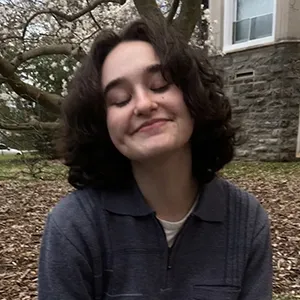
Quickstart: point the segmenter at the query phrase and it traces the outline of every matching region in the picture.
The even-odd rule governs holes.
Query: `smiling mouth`
[[[145,132],[159,128],[167,123],[170,120],[164,119],[156,119],[158,120],[154,120],[147,122],[146,122],[139,127],[136,131],[137,132]]]

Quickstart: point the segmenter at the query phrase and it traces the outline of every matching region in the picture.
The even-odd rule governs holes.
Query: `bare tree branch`
[[[177,11],[180,1],[181,0],[173,0],[173,2],[169,13],[167,17],[167,21],[168,23],[172,23],[174,17]]]
[[[101,30],[102,30],[101,26],[100,25],[95,18],[92,12],[93,11],[89,11],[89,14],[91,18],[94,22],[100,31]],[[89,0],[86,0],[88,6],[90,6]]]
[[[126,0],[95,0],[94,2],[90,4],[85,7],[80,11],[74,14],[70,15],[64,13],[60,11],[52,9],[43,10],[34,14],[34,15],[29,18],[25,24],[23,31],[22,36],[24,39],[27,29],[27,28],[32,20],[39,15],[44,14],[51,14],[56,16],[69,22],[71,22],[77,19],[96,8],[97,6],[103,3],[108,3],[110,2],[122,5],[125,4]]]
[[[15,69],[13,65],[6,60],[0,56],[0,73],[2,76],[7,78],[5,83],[9,84],[12,89],[20,96],[26,100],[32,102],[36,102],[45,108],[55,113],[60,113],[60,105],[64,98],[58,95],[49,93],[45,91],[42,91],[35,87],[31,85],[25,83],[14,73]]]
[[[201,16],[201,8],[202,0],[184,0],[186,1],[182,1],[182,4],[180,13],[178,17],[173,23],[178,29],[185,37],[188,41],[189,40],[191,36],[197,22]]]
[[[73,45],[69,44],[63,44],[61,45],[50,45],[44,46],[26,51],[16,56],[11,62],[12,65],[16,68],[24,62],[28,60],[36,57],[48,55],[59,54],[71,55],[75,57],[78,61],[82,61],[86,54],[82,48],[80,47],[74,47]]]
[[[134,0],[134,3],[140,15],[146,17],[153,15],[163,17],[163,15],[156,2],[156,0]]]
[[[1,76],[0,77],[0,85],[6,82],[7,80],[5,77]]]
[[[86,37],[82,40],[81,39],[81,43],[82,43],[87,40],[88,40],[95,35],[99,33],[99,31],[97,30],[95,31],[88,36]]]
[[[40,122],[34,119],[28,122],[29,123],[11,124],[0,122],[0,129],[12,131],[23,131],[36,129],[43,130],[45,129],[50,130],[54,130],[59,128],[59,123],[57,122]]]

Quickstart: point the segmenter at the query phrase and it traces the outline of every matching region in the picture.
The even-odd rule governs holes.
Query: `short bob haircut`
[[[171,25],[167,24],[164,20],[152,18],[152,19],[140,19],[133,22],[119,34],[109,31],[101,32],[94,42],[89,53],[81,66],[78,70],[70,86],[69,93],[62,105],[62,125],[58,147],[62,159],[69,168],[68,181],[76,188],[91,187],[113,189],[125,188],[133,178],[130,161],[117,150],[110,139],[106,123],[106,106],[101,84],[101,71],[105,59],[112,49],[124,41],[144,41],[150,43],[156,52],[161,62],[163,76],[167,75],[173,83],[179,87],[183,93],[185,102],[194,122],[194,128],[191,140],[193,175],[201,185],[212,180],[220,169],[233,159],[235,139],[235,130],[231,123],[231,109],[228,99],[224,94],[222,80],[213,69],[200,49],[190,46],[184,37]]]

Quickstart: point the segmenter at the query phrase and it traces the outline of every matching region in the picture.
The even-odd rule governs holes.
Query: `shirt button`
[[[172,266],[170,265],[169,264],[167,268],[168,270],[172,269]]]

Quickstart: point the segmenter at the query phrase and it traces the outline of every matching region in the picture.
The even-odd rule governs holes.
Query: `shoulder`
[[[76,230],[77,227],[81,232],[83,228],[90,228],[96,226],[95,221],[97,217],[101,215],[103,210],[101,204],[101,192],[91,189],[84,189],[82,190],[76,190],[63,197],[51,210],[49,214],[49,218],[59,227],[61,231],[66,232],[70,232],[70,230]]]
[[[261,227],[265,226],[268,222],[268,215],[266,211],[263,207],[259,200],[251,193],[239,187],[235,184],[227,180],[219,178],[219,181],[223,188],[224,192],[227,196],[227,202],[228,208],[227,210],[230,215],[234,215],[240,222],[244,221],[250,223],[256,227]]]
[[[43,255],[47,255],[46,259],[50,260],[49,263],[53,260],[63,261],[65,259],[70,259],[72,262],[81,260],[82,257],[90,262],[92,257],[98,257],[101,250],[101,241],[100,237],[103,232],[99,233],[99,227],[97,221],[103,214],[101,209],[98,208],[97,202],[101,202],[101,198],[95,194],[91,194],[88,190],[80,190],[70,193],[61,199],[49,213],[45,224],[41,246],[41,253],[46,253]],[[62,253],[67,253],[68,258],[64,256],[62,258]]]

